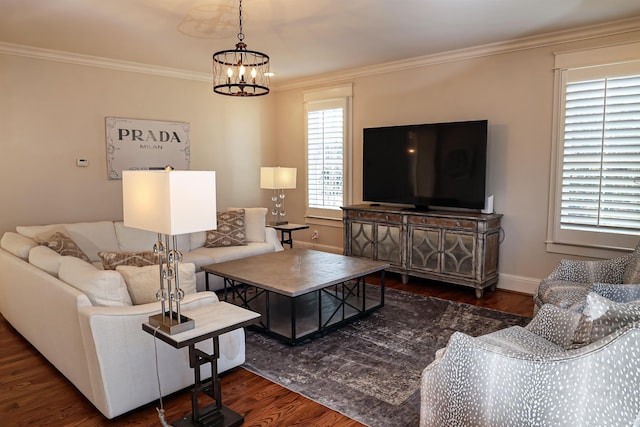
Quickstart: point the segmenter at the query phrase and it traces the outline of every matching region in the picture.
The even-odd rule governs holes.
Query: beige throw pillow
[[[140,267],[152,265],[157,265],[159,262],[159,256],[152,251],[126,252],[109,252],[106,251],[102,252],[97,252],[102,261],[103,266],[105,270],[114,270],[119,266],[133,266]]]
[[[222,212],[217,213],[217,230],[210,230],[206,232],[206,238],[205,247],[210,248],[216,247],[237,246],[246,245],[245,212],[243,208],[239,210]]]
[[[159,266],[149,266],[139,267],[122,265],[117,267],[116,271],[121,274],[126,284],[129,294],[134,305],[144,304],[157,301],[156,294],[160,287]],[[195,265],[192,263],[181,263],[178,270],[179,284],[185,295],[196,293],[196,282]]]
[[[91,262],[89,258],[71,238],[61,232],[55,232],[49,236],[44,238],[37,236],[36,240],[39,245],[46,246],[63,256],[70,256],[78,258],[89,263]]]

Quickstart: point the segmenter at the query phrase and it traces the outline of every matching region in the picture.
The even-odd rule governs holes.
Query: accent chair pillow
[[[57,231],[45,238],[36,236],[36,240],[39,245],[46,246],[63,256],[70,256],[78,258],[89,263],[92,261],[89,258],[72,239],[62,232]]]
[[[110,252],[105,251],[101,252],[97,252],[102,261],[103,266],[105,270],[114,270],[119,266],[124,266],[122,265],[140,267],[152,265],[157,265],[159,262],[159,257],[152,251],[126,252]]]
[[[587,296],[586,306],[583,313],[583,317],[576,332],[575,342],[574,347],[589,344],[607,336],[628,325],[635,322],[640,322],[640,301],[633,301],[625,303],[614,302],[594,292],[590,292]]]
[[[551,342],[566,349],[570,348],[573,344],[574,337],[582,316],[581,314],[568,309],[556,306],[552,304],[544,304],[540,309],[532,320],[525,328],[535,334],[542,337]]]
[[[216,247],[237,246],[247,245],[245,221],[245,212],[243,208],[239,210],[222,212],[218,212],[217,217],[217,230],[210,230],[206,232],[206,238],[205,247],[210,248]]]
[[[159,266],[149,266],[139,267],[122,265],[117,267],[116,271],[121,274],[126,284],[129,294],[134,305],[145,304],[157,301],[156,296],[160,286],[159,270]],[[191,263],[180,263],[178,269],[179,284],[185,295],[196,293],[196,281],[195,264]]]

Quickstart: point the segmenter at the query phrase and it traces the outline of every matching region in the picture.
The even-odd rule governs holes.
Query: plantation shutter
[[[640,234],[640,74],[590,79],[580,79],[581,72],[567,74],[564,114],[564,140],[561,197],[560,225],[562,229],[615,233]]]
[[[339,210],[343,204],[344,186],[344,107],[307,111],[307,140],[308,162],[307,178],[308,188],[308,208],[314,208]]]

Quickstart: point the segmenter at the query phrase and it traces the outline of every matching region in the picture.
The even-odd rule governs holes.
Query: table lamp
[[[125,226],[158,233],[158,239],[153,248],[159,259],[160,288],[155,297],[161,302],[161,314],[150,316],[149,323],[170,335],[194,328],[194,321],[180,313],[180,303],[185,293],[180,289],[178,267],[182,254],[177,247],[177,235],[200,231],[216,229],[216,183],[214,171],[176,171],[169,168],[161,171],[122,171],[123,189],[123,217]]]
[[[270,225],[279,225],[289,223],[284,219],[286,214],[284,201],[285,197],[284,189],[296,189],[296,176],[297,168],[277,167],[261,167],[260,180],[260,187],[263,189],[272,189],[273,193],[272,200],[274,204],[271,213],[274,218]]]

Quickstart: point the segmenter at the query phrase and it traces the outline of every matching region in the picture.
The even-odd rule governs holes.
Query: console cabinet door
[[[373,252],[374,238],[373,232],[374,230],[373,223],[367,223],[352,221],[349,226],[350,234],[348,237],[350,241],[350,252],[348,255],[373,259],[374,251]]]
[[[410,269],[416,269],[437,272],[441,272],[440,241],[440,229],[411,227],[410,234]]]
[[[447,274],[451,274],[473,278],[475,277],[475,259],[476,237],[475,233],[468,233],[449,230],[442,230],[443,236],[443,249],[442,254],[443,258],[442,269],[442,273]]]
[[[401,249],[402,245],[401,238],[401,227],[399,226],[383,224],[376,224],[376,242],[375,246],[376,252],[376,260],[389,262],[389,263],[397,266],[401,265]]]

